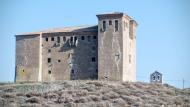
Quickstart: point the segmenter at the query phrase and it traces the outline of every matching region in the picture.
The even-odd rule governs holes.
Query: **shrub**
[[[94,95],[90,95],[90,98],[94,101],[100,101],[100,97]]]
[[[29,98],[25,101],[28,103],[39,103],[40,101],[38,97],[32,97],[30,98]]]

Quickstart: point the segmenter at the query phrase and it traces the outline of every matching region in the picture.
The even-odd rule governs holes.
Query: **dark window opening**
[[[153,76],[153,80],[157,79],[155,78],[157,77]]]
[[[103,31],[107,30],[106,29],[106,21],[103,21]]]
[[[129,63],[131,63],[131,55],[129,55]]]
[[[160,76],[157,76],[157,79],[160,80]]]
[[[66,41],[66,37],[63,37],[63,41],[65,42]]]
[[[77,39],[77,37],[74,37],[74,41],[78,40]]]
[[[95,57],[92,57],[92,62],[95,62],[96,61]]]
[[[58,62],[61,62],[61,60],[58,60]]]
[[[94,45],[92,48],[92,50],[95,50],[96,49]]]
[[[118,20],[115,20],[115,32],[118,31]]]
[[[49,69],[48,74],[51,74],[51,71]]]
[[[60,43],[60,37],[57,37],[57,42]]]
[[[84,40],[86,38],[83,36],[81,36],[81,40]]]
[[[96,36],[93,36],[93,39],[96,39]]]
[[[73,37],[71,37],[70,39],[71,43],[73,41]]]
[[[48,41],[48,37],[47,36],[46,41]]]
[[[91,36],[88,36],[88,41],[92,40],[91,39]]]
[[[48,63],[51,63],[51,58],[48,58]]]
[[[51,41],[54,41],[54,37],[53,38],[52,36]]]
[[[48,49],[48,53],[51,53],[51,49]]]
[[[74,74],[74,70],[72,68],[71,73]]]
[[[110,19],[109,21],[109,25],[112,25],[112,21]]]
[[[98,73],[98,69],[96,69],[96,73]]]

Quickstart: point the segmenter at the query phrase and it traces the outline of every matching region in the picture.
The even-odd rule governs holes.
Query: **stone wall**
[[[43,34],[43,54],[43,66],[42,64],[43,70],[43,81],[59,81],[63,80],[82,79],[97,79],[97,51],[97,33],[92,32],[84,33],[67,33],[61,32],[63,33],[51,33]],[[49,57],[51,61],[48,64],[48,59]],[[92,60],[92,58],[96,58]],[[48,41],[45,40],[48,39]],[[54,39],[53,41],[51,40]]]
[[[38,81],[39,62],[39,35],[24,35],[20,36],[17,36],[16,39],[16,82],[27,81]]]

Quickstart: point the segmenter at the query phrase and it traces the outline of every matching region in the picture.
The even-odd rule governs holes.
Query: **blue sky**
[[[137,29],[137,80],[142,81],[149,82],[149,76],[153,71],[157,70],[163,74],[164,78],[163,77],[164,82],[182,88],[182,80],[184,77],[185,83],[185,87],[190,87],[190,41],[189,43],[190,37],[190,0],[111,0],[44,0],[0,0],[0,48],[0,82],[14,81],[15,63],[15,39],[14,35],[19,34],[24,32],[28,32],[37,31],[50,28],[69,26],[82,25],[97,25],[97,19],[95,15],[99,13],[113,12],[117,11],[126,13],[137,21],[139,25]]]

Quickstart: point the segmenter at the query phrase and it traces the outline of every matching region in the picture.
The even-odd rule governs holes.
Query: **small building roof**
[[[19,34],[17,35],[32,35],[44,33],[51,33],[66,32],[98,32],[98,26],[96,25],[94,26],[76,26],[68,27],[54,28],[40,31],[34,32],[30,32]]]
[[[151,75],[155,74],[159,74],[162,75],[160,72],[156,71],[151,74]]]

